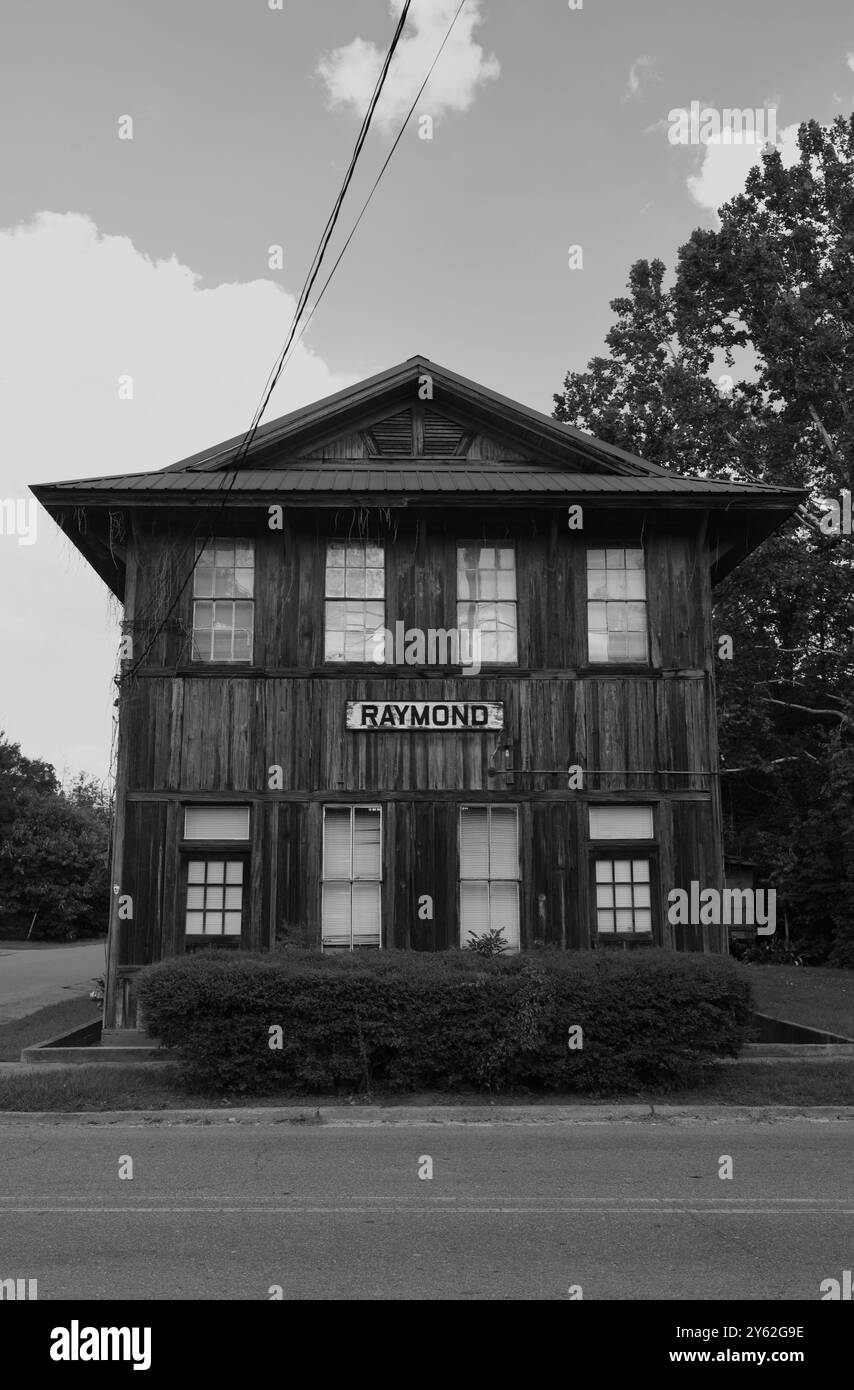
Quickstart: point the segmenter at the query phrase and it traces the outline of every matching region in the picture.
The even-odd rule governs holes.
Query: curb
[[[656,1108],[641,1104],[622,1105],[534,1106],[412,1106],[390,1107],[370,1106],[278,1107],[211,1110],[195,1109],[84,1112],[0,1111],[0,1125],[55,1125],[68,1124],[161,1126],[242,1124],[247,1125],[309,1125],[335,1128],[390,1127],[421,1127],[429,1125],[564,1125],[568,1124],[737,1122],[768,1123],[790,1120],[818,1123],[854,1122],[854,1106],[664,1106]]]

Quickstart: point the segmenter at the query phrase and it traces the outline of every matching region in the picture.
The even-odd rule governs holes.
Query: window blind
[[[596,840],[653,839],[653,809],[649,806],[609,805],[589,808],[589,826],[590,838]]]
[[[245,841],[249,840],[249,826],[250,808],[241,806],[205,806],[203,807],[186,807],[185,812],[184,839],[199,841],[208,840],[215,841],[224,840]]]

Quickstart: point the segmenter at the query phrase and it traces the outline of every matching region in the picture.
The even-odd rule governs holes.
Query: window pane
[[[519,920],[518,883],[493,882],[490,885],[490,929],[501,931],[510,948],[516,950],[520,942]]]
[[[626,591],[626,597],[630,600],[641,600],[645,599],[645,576],[642,570],[627,570],[625,573]]]
[[[203,884],[205,880],[205,861],[190,861],[188,868],[188,883],[193,884]]]
[[[376,569],[369,569],[365,571],[365,593],[368,598],[384,599],[384,571]]]
[[[206,806],[185,808],[184,838],[190,840],[248,840],[250,807],[234,806]],[[215,866],[209,864],[208,880],[210,881],[210,869]],[[219,864],[217,868],[221,870],[223,866]],[[221,876],[217,881],[222,882]]]
[[[462,808],[460,823],[460,875],[462,879],[489,879],[489,853],[488,808]]]
[[[589,833],[591,839],[653,839],[653,807],[644,806],[606,805],[589,808]]]
[[[324,879],[349,879],[351,862],[351,817],[349,808],[326,808],[324,819],[324,862],[323,869]]]
[[[354,811],[353,878],[372,878],[379,879],[381,875],[381,828],[379,811],[358,809]]]
[[[595,877],[597,883],[611,883],[613,880],[613,862],[608,860],[597,860],[595,866]]]
[[[379,883],[354,883],[352,889],[352,924],[354,945],[380,944],[381,930],[381,903]]]
[[[588,569],[605,569],[605,551],[597,549],[589,549],[587,553],[587,559]]]
[[[606,631],[606,614],[607,604],[599,602],[590,602],[588,605],[588,626],[590,634],[604,632]]]
[[[352,569],[348,566],[346,572],[345,593],[348,598],[364,598],[366,594],[366,573],[364,569]]]
[[[606,910],[597,912],[597,927],[600,932],[614,932],[614,927],[615,915],[613,911]]]
[[[226,882],[230,884],[242,884],[243,880],[243,861],[229,861],[226,867]]]
[[[326,594],[331,598],[342,598],[344,595],[345,581],[345,572],[343,567],[328,569],[326,579]],[[330,606],[327,603],[327,613]]]
[[[239,935],[241,932],[242,919],[240,911],[236,912],[226,912],[224,922],[224,934],[229,935]]]
[[[489,879],[517,879],[519,870],[517,814],[515,808],[493,807],[490,813],[490,842]]]
[[[629,861],[617,860],[614,863],[614,878],[616,883],[623,883],[631,881],[631,865]]]
[[[624,600],[627,596],[626,592],[627,588],[626,573],[624,570],[608,570],[606,573],[606,597],[610,600]]]
[[[187,934],[203,934],[204,928],[204,916],[203,912],[197,911],[188,911],[186,915],[185,930]]]
[[[633,878],[635,882],[648,882],[650,877],[650,868],[648,860],[632,860]]]
[[[324,944],[350,947],[350,883],[323,883],[322,894],[322,939]]]
[[[636,930],[651,932],[652,928],[652,922],[651,911],[647,910],[641,910],[635,912],[635,922]]]
[[[461,945],[465,946],[468,942],[469,933],[474,932],[478,937],[489,930],[489,891],[488,884],[484,882],[462,881],[460,887]]]

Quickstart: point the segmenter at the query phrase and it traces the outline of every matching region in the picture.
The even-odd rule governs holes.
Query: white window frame
[[[642,545],[591,545],[587,546],[585,563],[587,598],[587,652],[588,664],[597,665],[627,664],[648,666],[650,657],[648,599],[646,576],[646,554]],[[627,638],[631,635],[643,635],[643,655],[611,654],[611,636]],[[605,594],[591,595],[595,575],[605,576]],[[592,638],[605,639],[605,654],[593,656],[592,651]],[[640,576],[642,593],[628,596],[628,587],[639,587],[635,578],[630,585],[629,576]],[[641,564],[626,565],[627,552],[641,555]],[[608,587],[624,588],[626,597],[608,594]],[[602,556],[604,564],[591,565],[591,556]],[[622,618],[624,626],[611,625],[612,616]],[[604,619],[604,626],[593,626],[593,617]],[[640,615],[643,619],[643,626],[629,626],[630,621],[636,623]],[[616,576],[614,586],[610,585],[609,576]],[[642,615],[630,611],[642,607]]]
[[[519,665],[519,620],[517,548],[514,540],[458,540],[456,554],[456,622],[462,649],[462,635],[464,631],[469,633],[469,652],[475,651],[472,645],[474,630],[480,633],[479,649],[481,665],[510,667]],[[463,568],[461,561],[462,551],[472,549],[479,551],[505,549],[511,551],[513,558],[512,569],[496,566],[482,570],[478,564],[477,573],[501,575],[513,574],[513,597],[497,596],[498,582],[496,578],[496,596],[492,598],[463,598],[460,593]],[[497,655],[499,629],[497,609],[500,605],[512,609],[513,623],[514,653],[512,657],[501,657]],[[496,639],[496,656],[487,655],[485,649],[485,638],[494,635]],[[485,620],[492,623],[492,627],[484,627],[480,616],[481,610],[496,609],[491,617],[485,616]],[[463,610],[474,608],[474,624],[462,621]]]
[[[323,626],[324,662],[336,664],[360,664],[382,662],[385,657],[385,641],[377,642],[377,632],[384,638],[386,626],[387,602],[386,563],[385,542],[368,540],[327,537],[324,555],[324,619]],[[367,588],[367,573],[381,567],[367,565],[367,553],[369,548],[380,551],[382,563],[382,596],[347,594],[349,573],[365,573],[365,588]],[[330,631],[342,631],[330,624],[330,609],[333,604],[345,607],[345,621],[347,615],[361,609],[361,628],[343,628],[343,651],[330,650]],[[362,649],[357,655],[347,655],[347,638],[350,631],[361,631]],[[329,594],[331,573],[343,574],[344,594]],[[333,546],[344,547],[344,561],[342,565],[331,565],[330,558]],[[381,620],[372,627],[373,619],[368,619],[368,604],[374,604],[382,608]],[[364,562],[359,565],[349,563],[351,551],[361,550]]]
[[[324,805],[323,809],[321,894],[321,951],[330,950],[382,949],[382,906],[384,854],[384,819],[382,806],[377,804],[353,803]],[[355,815],[357,811],[378,813],[379,821],[379,878],[353,875],[355,823]],[[350,888],[350,908],[349,912],[350,934],[349,948],[327,943],[324,937],[324,888],[327,883],[334,884],[348,883]],[[326,832],[327,812],[339,812],[346,809],[350,814],[350,875],[348,879],[327,877],[327,851]],[[378,924],[376,941],[353,943],[353,905],[352,890],[355,883],[374,883],[378,890]]]
[[[521,947],[521,870],[519,805],[515,804],[495,803],[460,805],[458,819],[458,902],[460,947],[467,947],[470,928],[464,925],[462,883],[486,884],[490,921],[492,916],[492,885],[514,883],[516,891],[516,941],[508,940],[508,954],[520,953]],[[491,862],[491,826],[493,810],[513,811],[515,815],[516,867],[515,877],[463,877],[463,818],[465,813],[487,811],[487,845]]]
[[[244,665],[252,663],[254,650],[255,592],[255,547],[252,539],[228,537],[218,537],[196,543],[196,563],[193,573],[193,624],[191,644],[192,661],[208,664],[227,664]],[[230,594],[216,596],[216,577],[219,572],[231,573]],[[215,634],[229,633],[229,656],[215,655]],[[248,633],[248,654],[235,654],[235,640],[238,633]],[[216,550],[230,547],[233,561],[230,565],[216,565]],[[238,605],[249,606],[249,628],[237,625]],[[211,608],[211,627],[200,627],[197,622],[203,605]],[[247,549],[251,556],[251,565],[237,566],[237,547]],[[236,593],[240,575],[244,576],[243,583],[250,582],[251,595]],[[212,552],[213,564],[204,564],[205,551]],[[208,587],[212,590],[208,595],[199,591]],[[225,625],[216,627],[218,617]],[[205,639],[203,651],[201,644],[201,637]],[[206,577],[209,573],[211,577],[209,586]],[[249,573],[249,582],[244,578]]]

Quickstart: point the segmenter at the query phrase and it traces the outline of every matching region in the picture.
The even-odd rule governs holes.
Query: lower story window
[[[650,934],[652,929],[650,860],[643,858],[597,858],[595,862],[595,885],[597,930],[600,935]]]
[[[185,930],[188,936],[235,937],[241,935],[244,898],[244,861],[210,857],[189,859],[187,869],[187,888]]]
[[[324,808],[322,907],[322,948],[351,950],[357,947],[380,947],[381,939],[382,826],[380,807],[341,806]]]
[[[460,920],[461,946],[467,946],[471,935],[480,937],[491,931],[499,931],[512,952],[520,948],[518,812],[515,806],[485,807],[462,807],[460,815]]]

